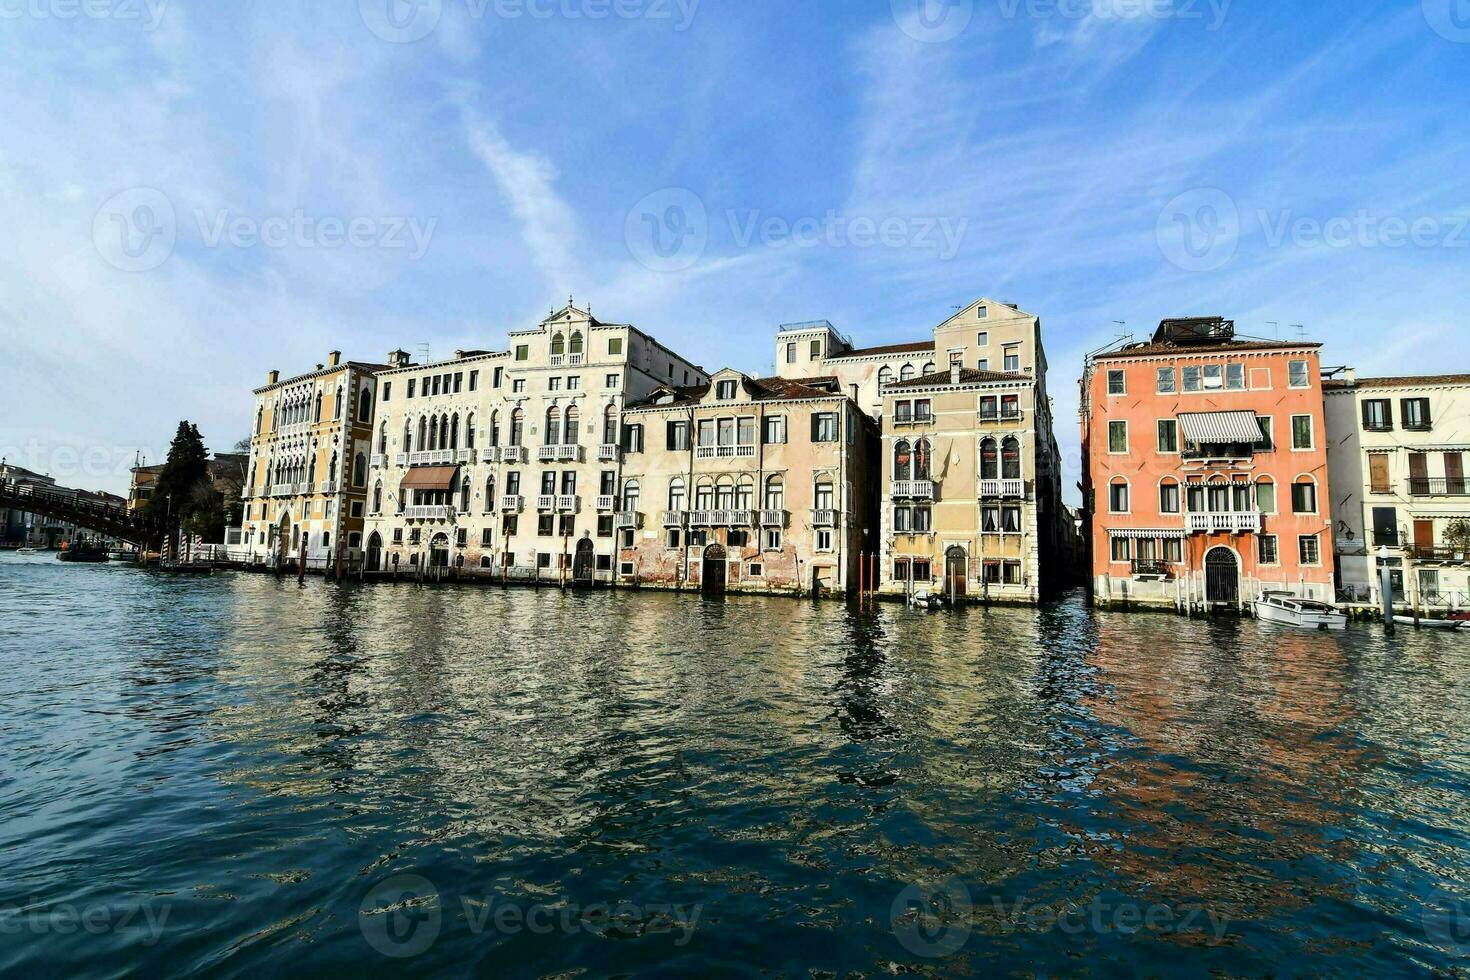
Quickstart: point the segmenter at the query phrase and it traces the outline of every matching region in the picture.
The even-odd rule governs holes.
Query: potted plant
[[[1460,518],[1452,521],[1448,524],[1444,532],[1445,543],[1453,550],[1456,561],[1463,561],[1466,551],[1470,551],[1470,520]]]

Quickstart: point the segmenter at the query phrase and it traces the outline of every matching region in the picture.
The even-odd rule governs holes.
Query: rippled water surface
[[[306,583],[235,574],[178,581],[119,567],[69,567],[46,556],[0,556],[0,975],[494,974],[516,976],[1064,973],[1411,974],[1465,969],[1470,935],[1461,899],[1470,895],[1469,637],[1356,627],[1343,636],[1273,632],[1246,622],[1093,614],[1075,599],[1044,609],[935,614],[746,598],[714,603],[687,596]]]

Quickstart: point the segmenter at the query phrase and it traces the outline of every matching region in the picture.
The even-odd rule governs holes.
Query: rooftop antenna
[[[1302,324],[1291,324],[1290,326],[1297,331],[1298,340],[1306,340],[1306,327]]]
[[[430,346],[426,343],[422,343],[415,346],[420,353],[422,358],[422,363],[427,364],[432,363],[430,359]]]
[[[1279,340],[1279,321],[1265,321],[1266,325],[1272,326],[1273,338]]]

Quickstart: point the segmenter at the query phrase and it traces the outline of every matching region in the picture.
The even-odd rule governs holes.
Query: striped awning
[[[1255,414],[1249,411],[1223,411],[1225,412],[1183,413],[1178,416],[1185,440],[1195,444],[1254,443],[1262,441],[1262,432]]]

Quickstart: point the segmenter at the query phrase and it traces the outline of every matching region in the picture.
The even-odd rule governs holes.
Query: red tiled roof
[[[1022,373],[1006,372],[982,371],[974,369],[961,369],[959,383],[964,384],[1011,381],[1030,381],[1031,377]],[[941,386],[951,384],[951,373],[946,371],[929,374],[906,381],[902,381],[886,385],[886,389]]]
[[[1237,351],[1318,348],[1322,346],[1319,342],[1301,341],[1282,341],[1248,340],[1214,344],[1179,344],[1171,342],[1145,343],[1097,355],[1096,360],[1146,356],[1173,355],[1183,356]]]
[[[752,396],[756,401],[779,400],[825,399],[841,397],[840,393],[836,393],[811,386],[817,382],[832,382],[834,378],[789,379],[774,377],[748,380],[747,391],[753,387]],[[646,398],[628,405],[628,409],[661,408],[688,405],[702,400],[711,388],[710,384],[690,386],[668,386],[656,390]],[[674,396],[673,401],[666,404],[658,404],[657,399],[671,392]]]
[[[1404,377],[1359,378],[1351,382],[1344,379],[1330,379],[1324,383],[1324,387],[1334,388],[1373,387],[1410,387],[1444,385],[1470,384],[1470,374],[1457,374],[1455,375],[1443,375]]]

